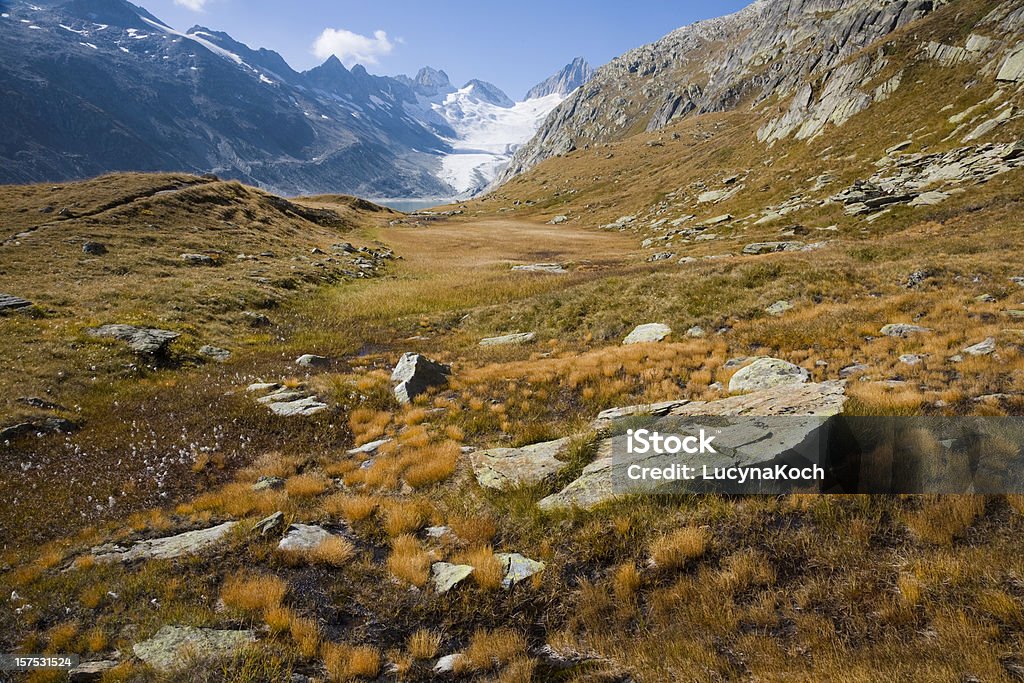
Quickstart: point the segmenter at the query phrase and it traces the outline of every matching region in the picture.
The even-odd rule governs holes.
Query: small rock
[[[734,393],[758,391],[786,385],[801,384],[808,382],[811,374],[805,369],[783,360],[769,357],[760,357],[733,375],[729,383],[729,392]]]
[[[431,581],[437,594],[442,594],[446,593],[470,576],[474,570],[474,566],[453,564],[446,562],[436,562],[431,565]]]
[[[557,215],[548,222],[548,224],[553,225],[559,225],[564,223],[568,221],[568,216],[564,215]]]
[[[198,351],[199,354],[218,362],[225,362],[229,360],[231,356],[231,352],[225,349],[209,345],[203,345]]]
[[[99,661],[82,662],[76,667],[70,670],[68,679],[69,683],[97,683],[102,680],[106,672],[118,666],[119,662],[115,660],[103,660]]]
[[[430,388],[447,384],[451,371],[450,366],[433,361],[419,354],[413,353],[405,353],[394,369],[391,378],[392,383],[395,384],[394,393],[400,403],[409,403],[417,396],[425,392]]]
[[[904,354],[899,357],[899,361],[905,364],[910,365],[916,365],[922,363],[923,357],[917,354]]]
[[[916,325],[903,323],[896,323],[894,324],[887,324],[880,329],[880,334],[891,337],[906,338],[916,334],[930,333],[931,329]]]
[[[568,272],[564,265],[555,263],[539,263],[537,264],[517,265],[512,267],[512,271],[525,272],[548,273],[557,274],[563,274]]]
[[[658,262],[667,260],[671,260],[675,256],[675,252],[659,252],[652,255],[645,260],[648,262]]]
[[[497,553],[496,557],[502,564],[505,570],[501,586],[507,589],[528,578],[543,571],[545,567],[545,563],[530,559],[518,553]]]
[[[780,316],[794,308],[794,304],[786,300],[779,300],[766,308],[765,312],[773,316]]]
[[[956,354],[948,358],[948,361],[952,363],[962,363],[964,359],[961,354]]]
[[[254,524],[250,531],[254,533],[258,531],[261,536],[265,536],[284,525],[284,513],[280,511],[274,513]]]
[[[254,383],[249,385],[245,390],[249,393],[261,393],[279,390],[283,387],[277,383]]]
[[[705,331],[702,327],[698,326],[692,326],[685,333],[687,337],[696,338],[701,338],[705,336]]]
[[[994,338],[990,337],[983,341],[967,347],[962,350],[962,352],[972,356],[982,356],[992,354],[996,349],[996,342]]]
[[[424,530],[427,537],[435,539],[443,537],[451,533],[451,529],[447,526],[430,526]]]
[[[173,536],[139,541],[127,549],[119,546],[102,546],[92,549],[92,553],[98,562],[128,562],[141,559],[173,559],[184,555],[197,553],[219,544],[235,527],[236,522],[227,522],[220,525],[205,529],[181,533]]]
[[[370,442],[358,447],[348,450],[347,454],[351,456],[364,454],[369,455],[373,455],[382,446],[390,442],[392,439],[387,438]]]
[[[285,552],[308,552],[316,549],[325,541],[334,535],[329,531],[320,526],[301,524],[293,524],[288,527],[286,534],[278,544],[278,550]]]
[[[787,242],[764,242],[748,244],[743,248],[742,253],[748,255],[761,255],[771,253],[793,251],[800,251],[805,246],[803,242],[795,241],[789,241]]]
[[[331,362],[329,358],[312,354],[305,354],[295,359],[295,364],[304,367],[310,367],[321,368],[329,366]]]
[[[1022,287],[1024,287],[1024,277],[1012,277],[1008,279],[1014,283]]]
[[[623,341],[623,345],[629,345],[643,343],[660,342],[673,332],[668,325],[657,323],[641,324],[632,330]]]
[[[532,331],[525,333],[517,333],[494,337],[486,338],[482,339],[479,343],[480,346],[489,346],[518,345],[528,343],[533,341],[536,336]]]
[[[180,255],[180,259],[189,265],[206,266],[216,265],[214,260],[210,255],[187,253]]]
[[[913,207],[937,205],[947,200],[950,196],[949,194],[938,191],[929,191],[921,194],[914,198],[908,205]]]
[[[279,477],[271,477],[263,476],[258,479],[252,487],[253,491],[274,490],[278,490],[283,488],[285,483],[284,479]]]
[[[997,298],[989,294],[983,294],[975,297],[974,301],[978,303],[993,303],[997,302]]]
[[[299,398],[294,400],[274,402],[268,404],[268,408],[273,414],[283,417],[310,416],[320,413],[329,409],[329,405],[324,403],[314,396],[308,396],[303,398]]]
[[[458,661],[462,659],[465,656],[459,653],[454,653],[442,657],[438,659],[433,668],[433,672],[436,674],[448,674],[453,672]]]
[[[83,253],[94,256],[101,256],[108,253],[108,249],[103,243],[91,241],[88,241],[83,244],[82,249]]]
[[[257,328],[267,327],[272,325],[271,319],[267,316],[263,314],[255,312],[244,312],[242,315],[246,322],[250,327]]]

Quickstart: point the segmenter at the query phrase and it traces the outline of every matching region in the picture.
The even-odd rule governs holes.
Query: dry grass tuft
[[[221,597],[227,607],[248,614],[263,614],[280,607],[287,592],[287,583],[278,577],[270,575],[259,575],[239,573],[227,578],[221,590]]]
[[[315,549],[308,553],[307,557],[309,562],[315,564],[322,564],[337,567],[343,566],[352,560],[356,554],[355,546],[348,540],[338,535],[332,535],[326,539]]]
[[[501,562],[495,555],[493,548],[489,546],[481,545],[476,546],[457,556],[453,561],[460,564],[465,564],[475,567],[471,577],[478,586],[486,590],[498,590],[504,577],[504,568]]]
[[[339,493],[331,496],[324,501],[323,508],[327,514],[336,517],[341,517],[350,523],[362,521],[367,519],[374,514],[379,504],[379,499],[373,496],[363,495],[353,495],[345,493]]]
[[[440,647],[441,641],[441,636],[427,629],[421,628],[412,634],[408,641],[408,652],[411,657],[417,660],[429,660],[436,657]]]
[[[306,658],[314,658],[319,650],[322,634],[319,624],[313,619],[306,618],[293,615],[289,628],[290,635],[300,654]]]
[[[922,497],[922,507],[918,510],[906,513],[904,520],[910,530],[921,540],[936,545],[948,545],[974,523],[975,519],[984,512],[985,500],[984,496],[962,495],[935,495]]]
[[[490,544],[497,532],[497,526],[494,520],[485,514],[475,514],[473,515],[456,515],[449,518],[447,524],[458,538],[471,546]]]
[[[497,669],[524,655],[526,651],[526,640],[522,635],[513,630],[505,628],[500,628],[492,631],[479,629],[474,633],[461,658],[457,659],[455,666],[455,673],[460,674],[477,673]]]
[[[394,537],[418,531],[426,525],[430,512],[429,507],[423,501],[390,501],[384,504],[384,519],[383,528],[389,536]]]
[[[381,652],[377,648],[369,646],[354,646],[332,643],[325,643],[322,648],[322,654],[329,681],[337,683],[359,679],[374,679],[379,675],[381,667]]]
[[[423,549],[418,540],[410,534],[405,534],[393,539],[392,544],[392,549],[387,561],[388,570],[396,577],[418,587],[423,587],[427,583],[433,558],[427,551]]]
[[[285,483],[285,490],[289,497],[294,498],[309,498],[317,496],[324,492],[332,484],[324,475],[317,473],[306,474],[298,475],[288,478]]]
[[[650,544],[651,561],[655,567],[666,569],[678,569],[684,567],[691,561],[700,557],[706,552],[709,541],[708,533],[706,529],[695,527],[685,527],[658,538]]]

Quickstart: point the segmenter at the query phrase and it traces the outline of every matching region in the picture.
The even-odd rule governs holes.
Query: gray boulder
[[[504,575],[502,581],[502,587],[508,589],[516,584],[541,572],[545,569],[545,563],[528,558],[518,553],[496,553],[496,557],[504,568]]]
[[[273,414],[283,417],[310,416],[323,412],[329,409],[329,405],[323,402],[317,396],[307,396],[290,400],[281,400],[274,402],[270,402],[267,407]]]
[[[622,342],[625,345],[644,343],[659,342],[666,338],[672,331],[668,325],[657,323],[641,324],[632,330]]]
[[[100,256],[108,253],[108,249],[103,243],[92,241],[88,241],[83,244],[82,249],[84,254],[95,256]]]
[[[159,355],[165,352],[170,343],[181,336],[179,333],[153,328],[144,328],[123,324],[112,324],[86,330],[90,336],[101,338],[113,338],[125,342],[134,351],[141,354]]]
[[[926,333],[932,331],[928,328],[912,324],[900,323],[888,324],[880,328],[880,334],[891,337],[906,338],[916,334]]]
[[[779,386],[807,383],[811,374],[805,369],[781,359],[766,357],[760,357],[733,375],[729,383],[729,392],[734,393],[757,391]]]
[[[278,544],[278,550],[285,552],[306,552],[314,550],[333,535],[330,531],[320,526],[301,524],[293,524],[288,527],[286,534]]]
[[[425,392],[430,388],[446,385],[451,372],[450,366],[433,361],[419,354],[413,353],[405,353],[392,372],[391,380],[394,385],[394,394],[400,403],[409,403],[417,396]]]
[[[180,259],[188,265],[203,266],[212,266],[216,264],[214,260],[210,255],[202,254],[187,253],[180,255]]]
[[[134,645],[133,650],[136,657],[155,669],[165,671],[180,667],[189,655],[201,659],[218,659],[230,657],[242,648],[256,640],[255,632],[248,630],[220,630],[168,625],[163,627],[150,639]]]
[[[539,483],[563,470],[569,464],[558,459],[570,442],[567,437],[558,440],[534,444],[518,448],[497,448],[475,452],[470,455],[471,464],[477,480],[481,486],[501,490],[520,485],[527,485]]]
[[[777,317],[782,315],[796,306],[787,300],[779,300],[766,308],[765,312],[773,316]]]
[[[284,522],[284,512],[278,511],[259,521],[252,526],[251,532],[255,533],[257,532],[262,536],[266,536],[282,526]]]

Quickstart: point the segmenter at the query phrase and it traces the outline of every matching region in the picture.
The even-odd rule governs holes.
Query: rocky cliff
[[[902,71],[887,75],[893,57],[873,44],[899,31],[913,30],[914,23],[948,5],[950,20],[958,23],[964,38],[958,45],[921,41],[919,54],[908,57],[950,64],[974,61],[981,72],[1016,81],[1023,53],[1015,51],[1024,11],[1019,2],[973,2],[969,0],[759,0],[736,14],[680,28],[654,43],[628,52],[597,71],[591,80],[551,114],[532,141],[521,149],[500,179],[508,179],[550,157],[593,143],[620,139],[639,132],[656,131],[684,117],[764,105],[765,120],[756,137],[767,145],[792,135],[801,140],[819,135],[830,125],[839,125],[877,101],[885,100],[901,83]]]

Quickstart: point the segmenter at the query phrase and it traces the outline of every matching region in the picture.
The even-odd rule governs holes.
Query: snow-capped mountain
[[[550,92],[515,103],[498,86],[479,80],[471,80],[461,88],[453,88],[443,71],[424,69],[413,79],[406,78],[404,82],[413,83],[417,93],[417,103],[405,105],[410,115],[424,122],[440,134],[451,147],[451,151],[441,156],[438,177],[455,189],[459,198],[475,195],[489,186],[519,147],[529,140],[550,113],[574,88],[566,89],[573,78],[584,80],[591,68],[580,57],[537,87],[531,93],[547,86]]]
[[[422,69],[415,78],[374,76],[358,65],[348,70],[336,57],[311,70],[297,73],[276,51],[250,48],[227,34],[199,26],[181,32],[127,0],[0,0],[0,119],[4,122],[0,145],[0,182],[60,181],[122,170],[212,172],[286,194],[342,192],[374,197],[450,197],[472,193],[486,185],[515,148],[527,140],[558,101],[542,99],[516,104],[495,85],[475,80],[456,90],[442,70]]]

